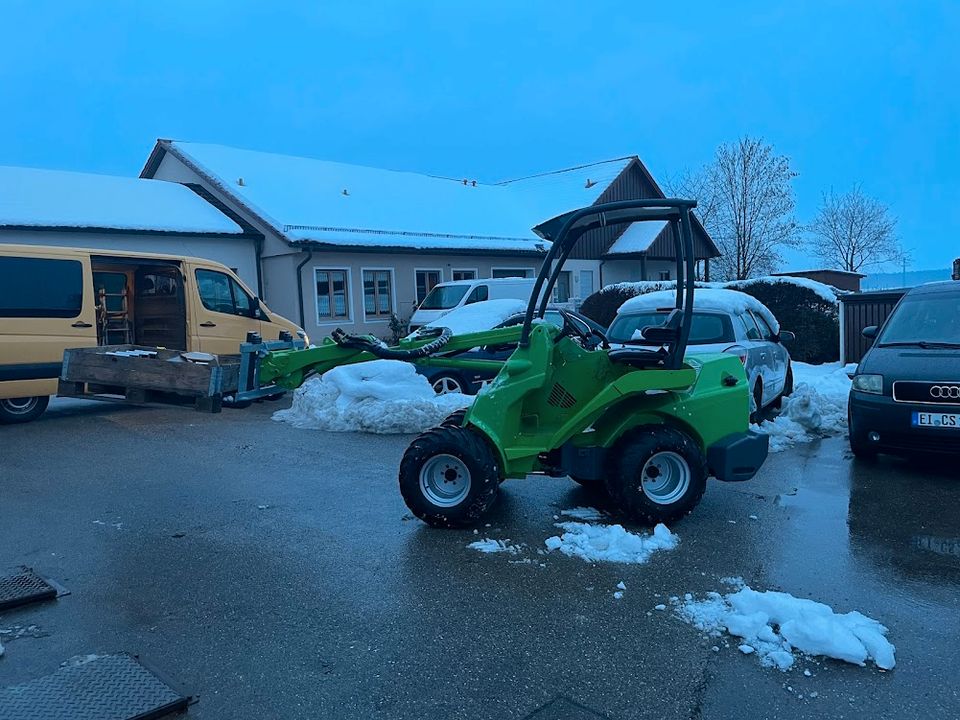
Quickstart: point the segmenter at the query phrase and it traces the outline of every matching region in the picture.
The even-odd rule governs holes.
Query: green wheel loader
[[[685,356],[693,309],[695,267],[690,212],[696,203],[685,199],[615,201],[565,213],[533,229],[552,243],[530,298],[523,325],[455,336],[447,329],[425,331],[390,348],[372,336],[353,336],[337,330],[318,347],[302,349],[253,342],[242,346],[240,399],[253,398],[300,386],[308,376],[341,365],[384,357],[437,366],[500,370],[494,380],[479,392],[472,406],[417,437],[405,452],[399,470],[400,493],[413,513],[433,527],[462,527],[477,523],[495,502],[502,481],[532,475],[567,477],[605,491],[624,515],[644,523],[669,522],[687,515],[701,499],[709,475],[725,481],[750,480],[767,457],[768,437],[749,430],[750,396],[744,369],[737,356],[726,354]],[[561,329],[542,320],[554,286],[577,241],[589,230],[638,221],[668,221],[676,250],[676,304],[662,325],[642,329],[643,342],[611,349],[605,338],[567,317]],[[457,354],[482,345],[519,343],[507,361],[464,359]]]
[[[736,356],[720,354],[685,357],[693,309],[695,266],[690,213],[695,201],[668,199],[613,202],[570,212],[539,225],[534,231],[553,243],[535,285],[520,332],[519,345],[492,383],[482,390],[471,407],[416,438],[404,454],[399,471],[400,492],[411,511],[433,527],[460,527],[476,524],[493,505],[504,479],[541,475],[565,477],[606,490],[616,507],[632,519],[645,523],[670,522],[685,516],[698,504],[710,475],[726,481],[750,480],[766,458],[768,437],[749,430],[749,389],[742,364]],[[567,318],[562,328],[540,321],[567,258],[584,233],[604,226],[650,220],[670,222],[676,249],[678,279],[675,306],[663,325],[643,329],[644,343],[610,350],[605,337],[584,334],[580,325]]]

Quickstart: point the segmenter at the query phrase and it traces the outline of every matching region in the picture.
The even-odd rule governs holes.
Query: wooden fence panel
[[[866,327],[873,325],[881,326],[906,291],[902,290],[856,293],[841,296],[842,343],[843,351],[842,363],[858,363],[870,346],[871,341],[862,336],[861,331]]]

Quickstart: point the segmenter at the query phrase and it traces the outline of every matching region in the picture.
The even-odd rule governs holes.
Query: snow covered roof
[[[188,188],[177,184],[143,179],[18,167],[0,166],[0,226],[59,228],[89,228],[207,234],[240,234],[244,231],[229,218]]]
[[[646,252],[668,224],[667,221],[644,221],[632,223],[609,248],[606,254],[610,255]]]
[[[178,157],[271,226],[291,243],[310,242],[343,246],[372,246],[417,249],[466,250],[543,253],[547,244],[530,229],[538,222],[595,201],[634,158],[625,158],[494,184],[468,181],[198,143],[161,140],[157,145]]]

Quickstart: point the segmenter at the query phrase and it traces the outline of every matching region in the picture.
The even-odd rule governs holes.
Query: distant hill
[[[904,272],[874,273],[870,274],[861,281],[861,290],[879,290],[912,287],[926,283],[946,280],[950,280],[952,272],[950,268],[943,269],[910,271]]]

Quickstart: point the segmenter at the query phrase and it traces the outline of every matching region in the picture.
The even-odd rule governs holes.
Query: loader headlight
[[[303,340],[305,347],[310,347],[311,343],[309,337],[305,331],[301,329],[297,329],[296,333],[299,338]]]
[[[866,393],[879,394],[883,394],[883,376],[878,374],[860,374],[853,377],[852,383],[853,389]]]

